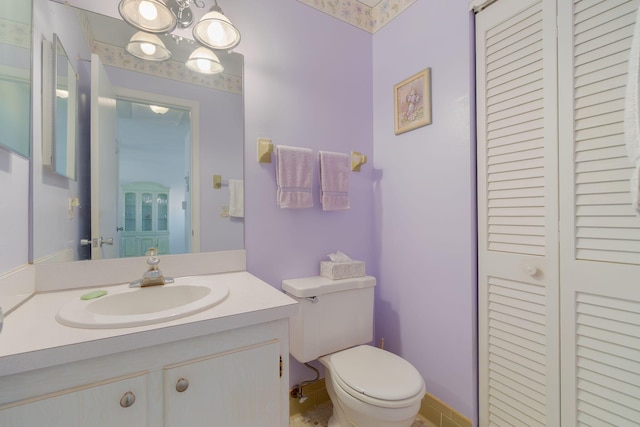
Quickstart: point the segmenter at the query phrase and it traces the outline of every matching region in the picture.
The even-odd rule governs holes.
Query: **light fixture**
[[[119,4],[118,8],[121,16],[126,22],[140,30],[150,33],[168,33],[174,30],[177,24],[177,18],[165,1],[161,0],[122,0]]]
[[[158,36],[140,31],[133,35],[126,47],[126,50],[133,55],[142,59],[154,61],[162,61],[171,58],[171,53],[165,46]]]
[[[186,63],[187,67],[192,70],[204,74],[216,74],[222,72],[224,69],[218,58],[214,52],[204,47],[199,47],[193,51]]]
[[[222,50],[228,50],[233,48],[239,44],[240,40],[240,32],[223,13],[221,8],[217,5],[217,0],[213,0],[216,2],[209,12],[205,14],[193,28],[193,35],[196,40],[205,46],[213,49]]]
[[[147,60],[160,61],[170,58],[172,54],[155,34],[169,34],[178,28],[186,28],[192,25],[194,20],[191,5],[201,8],[205,8],[205,2],[201,0],[121,0],[118,7],[120,14],[125,21],[141,31],[134,35],[126,48],[128,52],[139,58]],[[220,50],[230,50],[240,43],[240,32],[223,13],[215,0],[214,4],[209,11],[193,26],[192,33],[197,42],[209,49]],[[222,71],[223,67],[216,55],[212,52],[198,48],[191,54],[186,64],[188,68],[199,73],[214,74]],[[171,34],[177,40],[182,40],[182,36]]]
[[[159,115],[162,115],[168,112],[170,108],[161,106],[153,105],[149,105],[150,110],[155,113]]]

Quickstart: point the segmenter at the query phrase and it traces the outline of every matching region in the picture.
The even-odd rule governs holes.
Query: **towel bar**
[[[259,163],[272,163],[272,154],[274,150],[274,146],[270,138],[257,138],[257,158]],[[351,170],[355,172],[361,172],[361,166],[367,163],[367,156],[359,152],[353,151],[351,153]],[[215,176],[214,177],[214,188],[219,188],[221,187],[216,187]]]

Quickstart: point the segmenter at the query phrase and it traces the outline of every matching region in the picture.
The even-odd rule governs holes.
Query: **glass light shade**
[[[140,31],[133,35],[126,47],[126,50],[133,55],[144,60],[161,61],[171,58],[171,53],[165,46],[158,36]]]
[[[169,108],[167,107],[160,106],[154,105],[149,105],[150,110],[155,113],[161,115],[162,115],[168,112]]]
[[[125,21],[131,25],[143,31],[150,33],[165,33],[173,31],[177,24],[177,18],[163,0],[121,0],[118,7],[120,14]]]
[[[208,49],[203,47],[199,47],[193,51],[186,63],[186,66],[193,71],[204,74],[216,74],[222,72],[224,68],[215,53]]]
[[[212,10],[204,15],[200,20],[193,28],[193,35],[196,40],[202,44],[213,49],[224,50],[231,49],[239,44],[240,40],[240,32],[230,21],[225,15],[218,11]]]

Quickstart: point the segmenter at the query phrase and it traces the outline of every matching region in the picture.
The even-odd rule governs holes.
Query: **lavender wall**
[[[314,172],[314,208],[298,210],[276,207],[276,190],[274,164],[257,164],[256,141],[258,137],[267,137],[277,144],[340,152],[360,151],[369,156],[373,155],[372,110],[372,66],[371,35],[300,3],[292,0],[245,1],[227,2],[221,6],[242,30],[242,43],[237,50],[245,55],[245,189],[246,195],[245,242],[248,270],[279,289],[282,279],[319,275],[319,263],[327,254],[340,250],[355,258],[366,261],[368,273],[377,273],[373,234],[373,197],[371,185],[374,172],[370,164],[365,165],[360,173],[350,174],[350,211],[323,212],[318,201],[317,166]],[[293,361],[291,376],[293,383],[314,374]],[[234,6],[243,8],[232,15]]]
[[[373,36],[374,167],[376,171],[374,212],[379,284],[376,296],[376,336],[384,338],[388,349],[401,355],[413,363],[424,376],[428,391],[464,415],[476,420],[476,331],[475,180],[475,143],[471,135],[470,105],[473,105],[471,22],[466,0],[442,1],[418,0],[415,4]],[[394,135],[393,85],[427,67],[432,67],[432,124],[398,136]]]

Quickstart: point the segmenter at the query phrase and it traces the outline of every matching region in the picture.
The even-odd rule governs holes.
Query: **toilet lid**
[[[423,391],[424,385],[423,379],[417,369],[408,362],[395,354],[368,345],[364,345],[342,351],[331,355],[332,372],[340,379],[342,383],[358,393],[377,399],[391,401],[405,400],[415,396]]]

